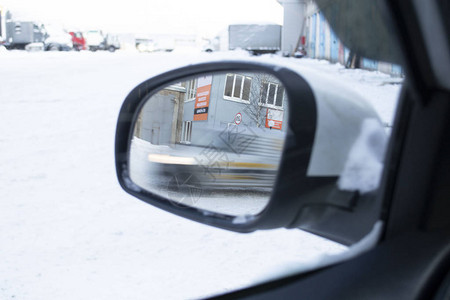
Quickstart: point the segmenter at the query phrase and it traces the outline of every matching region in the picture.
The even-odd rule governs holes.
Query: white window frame
[[[183,124],[182,133],[180,143],[183,144],[191,144],[192,134],[192,121],[184,121]]]
[[[196,99],[197,89],[197,79],[195,79],[187,81],[186,92],[186,98],[185,103],[194,101]]]
[[[266,107],[280,110],[284,110],[284,101],[285,91],[283,90],[282,100],[282,104],[281,106],[275,105],[278,92],[278,89],[280,85],[279,83],[270,82],[268,81],[263,82],[268,84],[268,88],[266,94],[264,97],[265,102],[261,102],[262,98],[260,98],[259,104],[264,107]],[[273,101],[274,104],[271,104],[267,103],[268,97],[269,99],[270,85],[275,85],[275,91]],[[261,91],[263,89],[262,85],[261,87]],[[262,91],[261,94],[262,96]]]
[[[244,89],[245,79],[249,79],[250,81],[250,88],[251,90],[252,78],[252,77],[241,74],[233,73],[227,73],[225,77],[225,82],[224,87],[223,96],[225,100],[233,101],[243,103],[249,104],[250,103],[250,99],[246,100],[242,98],[243,97]],[[240,96],[240,97],[235,97],[233,96],[235,91],[236,83],[236,77],[239,76],[243,78],[241,85]],[[229,96],[225,95],[227,84],[227,80],[228,76],[233,76],[233,83],[231,93],[232,96]]]

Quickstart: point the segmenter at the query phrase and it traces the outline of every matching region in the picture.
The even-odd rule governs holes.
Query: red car
[[[86,50],[86,41],[82,33],[80,32],[69,32],[72,37],[73,48],[78,51],[82,50]]]

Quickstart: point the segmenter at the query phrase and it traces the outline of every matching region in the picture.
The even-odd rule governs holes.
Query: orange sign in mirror
[[[212,76],[206,76],[202,77],[199,77],[197,83],[197,90],[194,109],[194,114],[193,121],[206,121],[208,117],[209,104],[212,80]]]

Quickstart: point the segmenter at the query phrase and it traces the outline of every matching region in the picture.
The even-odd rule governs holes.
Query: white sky
[[[52,0],[0,0],[0,4],[11,11],[14,19],[25,21],[38,21],[44,23],[60,24],[70,30],[100,29],[111,32],[120,33],[126,32],[141,33],[161,33],[198,34],[205,37],[212,37],[229,24],[242,22],[249,23],[258,22],[282,24],[283,14],[282,6],[275,0],[145,0],[80,0],[74,1]]]

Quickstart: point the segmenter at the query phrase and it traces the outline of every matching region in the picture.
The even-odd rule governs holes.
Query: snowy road
[[[281,269],[313,260],[323,253],[336,253],[346,248],[298,230],[277,230],[244,235],[228,232],[192,222],[159,210],[135,199],[121,190],[115,176],[113,148],[116,118],[123,99],[134,86],[159,72],[195,61],[210,59],[209,55],[190,56],[181,54],[73,53],[47,53],[1,52],[0,57],[0,153],[0,299],[177,299],[192,298],[223,292],[247,285],[257,278],[270,274],[271,270]],[[381,85],[386,76],[378,73],[362,71],[347,71],[338,66],[310,60],[294,60],[354,82],[354,87],[372,97],[375,106],[386,122],[390,120],[399,86]]]

